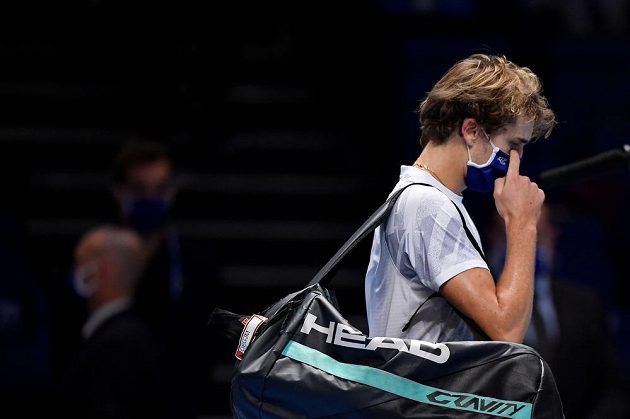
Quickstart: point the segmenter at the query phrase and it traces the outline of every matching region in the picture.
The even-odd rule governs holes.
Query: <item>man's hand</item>
[[[521,176],[519,172],[520,164],[520,158],[517,150],[510,150],[510,161],[506,177],[495,179],[494,198],[496,207],[499,214],[503,219],[507,226],[511,223],[516,223],[520,226],[535,225],[540,215],[541,207],[545,198],[544,192],[533,182],[526,176]]]

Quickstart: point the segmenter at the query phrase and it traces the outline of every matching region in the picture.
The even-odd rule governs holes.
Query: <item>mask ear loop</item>
[[[493,148],[493,153],[496,154],[496,153],[499,149],[492,141],[490,137],[483,128],[482,131],[490,144]]]
[[[480,127],[480,129],[481,131],[489,142],[492,143],[492,142],[489,136],[485,130],[486,129],[484,129]]]
[[[499,149],[492,141],[489,135],[483,128],[480,128],[484,135],[487,139],[490,144],[493,148],[493,156],[497,153]]]
[[[466,144],[469,159],[468,160],[467,164],[474,167],[480,168],[484,168],[490,165],[494,159],[499,150],[499,149],[491,140],[489,136],[483,128],[479,128],[489,142],[493,149],[493,150],[489,158],[486,162],[482,164],[478,164],[472,161],[470,151],[470,147]]]

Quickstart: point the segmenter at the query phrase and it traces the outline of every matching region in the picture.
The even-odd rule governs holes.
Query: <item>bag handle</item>
[[[313,278],[304,288],[307,288],[316,284],[320,284],[325,287],[329,285],[334,273],[342,259],[348,255],[356,246],[362,240],[379,226],[390,213],[397,199],[406,188],[415,185],[420,185],[433,187],[434,186],[426,183],[411,183],[399,189],[391,196],[366,220],[344,244],[317,274]],[[453,202],[461,218],[466,233],[475,248],[485,261],[485,256],[467,226],[462,213],[454,202]]]

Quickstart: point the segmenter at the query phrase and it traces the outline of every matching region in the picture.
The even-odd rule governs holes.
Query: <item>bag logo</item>
[[[423,358],[439,364],[445,363],[450,358],[450,351],[447,345],[439,343],[434,343],[411,339],[406,339],[390,337],[377,337],[369,338],[358,330],[349,325],[330,321],[328,326],[323,326],[316,323],[317,317],[311,313],[307,313],[300,331],[308,335],[313,330],[322,333],[326,335],[326,343],[347,347],[374,351],[380,348],[387,349],[393,349]]]
[[[449,408],[460,409],[490,414],[505,417],[531,417],[531,405],[527,403],[521,403],[489,398],[470,394],[448,392],[440,390],[436,390],[426,396],[427,400],[432,404],[437,405],[442,405]],[[518,412],[525,409],[521,414]]]
[[[248,318],[244,322],[244,327],[240,337],[238,346],[235,355],[237,359],[241,360],[245,352],[252,340],[258,327],[268,319],[266,317],[259,315],[255,314]]]

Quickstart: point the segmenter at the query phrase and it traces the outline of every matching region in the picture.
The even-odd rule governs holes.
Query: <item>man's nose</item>
[[[522,143],[521,145],[515,146],[510,146],[510,150],[514,149],[515,150],[517,151],[520,159],[524,158],[523,157],[524,151],[524,146]],[[508,153],[509,155],[509,150]]]

